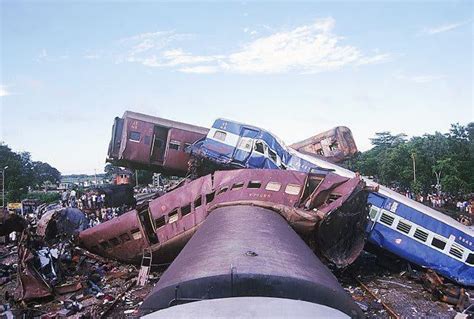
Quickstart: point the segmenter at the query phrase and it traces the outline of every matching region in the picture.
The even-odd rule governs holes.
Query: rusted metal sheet
[[[335,174],[317,175],[293,171],[275,170],[244,170],[219,171],[187,183],[176,189],[144,205],[117,218],[94,227],[81,233],[79,237],[82,245],[95,253],[125,261],[136,260],[141,255],[143,248],[151,248],[156,261],[160,263],[172,260],[202,223],[213,210],[224,206],[235,205],[251,205],[267,208],[277,212],[320,253],[340,267],[344,267],[355,259],[362,249],[365,238],[364,233],[367,214],[365,185],[358,176],[351,179],[342,177]],[[132,233],[132,228],[139,229],[141,238],[129,241],[120,241],[120,233]],[[322,230],[329,237],[322,240],[315,235]],[[333,232],[338,228],[337,236]]]
[[[349,128],[343,126],[339,126],[332,129],[316,135],[299,142],[290,145],[290,147],[300,152],[323,157],[333,162],[339,162],[349,158],[356,154],[358,151],[356,144],[351,131]]]
[[[341,311],[354,318],[363,317],[361,310],[341,287],[332,273],[326,268],[301,239],[288,225],[286,221],[274,211],[254,206],[243,205],[218,208],[211,212],[209,216],[179,255],[163,274],[158,283],[139,308],[142,314],[193,301],[237,297],[255,297],[259,296],[299,300],[327,306]]]

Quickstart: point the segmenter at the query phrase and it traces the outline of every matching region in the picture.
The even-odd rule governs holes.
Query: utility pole
[[[135,170],[136,180],[136,187],[138,187],[138,170]]]
[[[95,183],[96,187],[98,185],[97,182],[97,180],[96,169],[94,169]]]
[[[413,153],[411,154],[413,165],[413,178],[415,184],[416,182],[416,168],[415,157],[415,153]]]

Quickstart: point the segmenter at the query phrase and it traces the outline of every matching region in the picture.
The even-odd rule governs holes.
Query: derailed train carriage
[[[189,154],[185,153],[185,148],[200,139],[206,136],[208,129],[201,127],[129,111],[126,111],[122,118],[116,117],[112,128],[112,137],[110,142],[106,161],[118,166],[122,166],[163,172],[176,175],[183,175],[187,172],[188,166]]]
[[[138,262],[144,254],[152,255],[154,263],[172,262],[154,289],[146,298],[140,309],[142,315],[159,310],[153,317],[189,317],[190,313],[205,316],[223,316],[242,306],[253,314],[267,315],[284,306],[292,306],[300,308],[287,314],[330,316],[336,318],[363,318],[363,313],[309,247],[338,267],[344,267],[355,260],[364,247],[368,210],[365,183],[358,177],[346,178],[325,170],[309,173],[278,170],[234,170],[215,172],[192,181],[119,217],[85,230],[79,234],[80,245],[98,254],[127,262]],[[275,305],[271,309],[261,306],[261,302]]]
[[[262,170],[235,170],[231,171],[218,171],[190,182],[168,193],[118,217],[88,229],[79,234],[80,244],[92,252],[126,262],[139,262],[144,252],[152,252],[155,262],[164,263],[172,261],[211,212],[220,207],[240,205],[248,205],[257,206],[275,211],[285,218],[288,222],[314,249],[331,262],[340,267],[344,267],[356,259],[365,244],[364,228],[367,222],[366,190],[365,185],[359,177],[348,178],[326,171],[307,173],[292,171]]]
[[[368,201],[371,206],[370,215],[370,223],[367,229],[368,241],[413,263],[433,270],[463,285],[474,286],[474,230],[439,212],[377,184],[368,178],[364,179],[368,185],[379,189],[370,193]],[[269,132],[255,127],[236,122],[218,119],[204,140],[192,145],[191,150],[193,155],[208,163],[232,167],[286,169],[307,172],[317,169],[328,169],[342,176],[355,177],[356,173],[322,159],[295,151]]]

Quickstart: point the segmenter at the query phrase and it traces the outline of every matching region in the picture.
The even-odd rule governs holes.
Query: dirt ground
[[[412,272],[407,271],[406,262],[383,258],[364,252],[353,265],[343,271],[336,271],[335,274],[344,288],[361,307],[369,318],[387,318],[394,317],[384,308],[383,303],[401,318],[453,318],[457,312],[455,307],[442,302],[433,300],[432,294],[425,289],[420,281],[412,278]],[[90,260],[86,261],[97,267],[102,267],[109,270],[100,281],[101,293],[94,295],[84,293],[84,290],[61,295],[55,299],[52,298],[27,304],[15,303],[12,298],[15,289],[17,285],[16,275],[13,271],[10,281],[0,284],[0,305],[10,304],[11,314],[16,318],[55,318],[59,317],[78,318],[137,318],[138,314],[137,310],[146,295],[150,292],[163,270],[153,273],[148,284],[144,287],[130,286],[139,273],[137,267],[114,262],[106,263]],[[15,265],[17,261],[17,255],[13,246],[0,245],[0,263],[7,265]],[[71,300],[76,301],[80,304],[80,309],[70,307]],[[368,293],[362,284],[374,294],[377,299]],[[4,313],[0,318],[9,318],[8,313]],[[469,290],[470,295],[474,297],[474,290]],[[2,258],[12,252],[9,256]]]

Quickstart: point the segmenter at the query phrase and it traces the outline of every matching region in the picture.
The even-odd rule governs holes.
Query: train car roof
[[[148,122],[166,127],[179,129],[194,132],[200,133],[207,136],[209,129],[202,127],[190,124],[175,121],[158,117],[148,115],[131,111],[125,111],[122,118],[132,118],[143,121]]]
[[[379,193],[395,200],[398,202],[422,212],[450,226],[458,229],[472,235],[474,231],[473,227],[469,227],[462,224],[450,217],[423,204],[408,198],[386,187],[375,182],[371,178],[363,177],[364,181],[370,186],[379,186]],[[351,177],[355,176],[355,173],[338,165],[326,161],[322,159],[300,153],[294,150],[291,151],[294,152],[300,157],[316,165],[326,168],[334,170],[334,172],[342,176]]]

